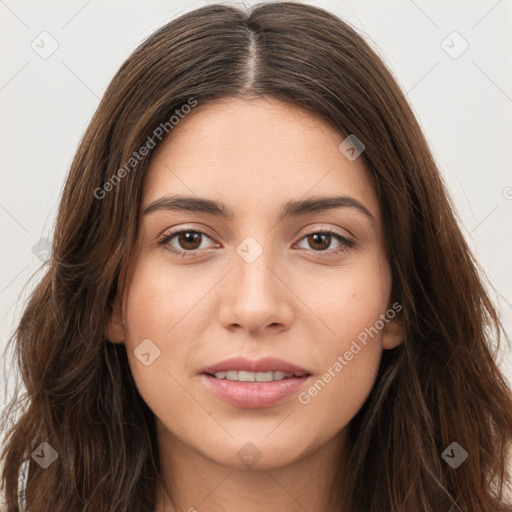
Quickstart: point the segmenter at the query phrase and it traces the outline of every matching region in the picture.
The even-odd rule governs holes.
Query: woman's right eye
[[[205,237],[212,240],[206,233],[198,230],[185,230],[181,230],[167,233],[159,240],[159,244],[171,252],[184,256],[195,255],[196,251],[205,248],[201,246],[202,238]],[[170,242],[175,239],[181,247],[177,247]]]

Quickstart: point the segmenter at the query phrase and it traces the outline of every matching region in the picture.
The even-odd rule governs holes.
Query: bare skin
[[[392,307],[390,267],[386,257],[379,203],[361,157],[351,161],[337,148],[345,138],[312,114],[274,99],[227,99],[205,107],[199,105],[179,123],[153,155],[144,184],[141,212],[162,196],[177,194],[223,201],[234,217],[224,218],[203,212],[157,209],[140,217],[140,243],[119,291],[107,334],[112,342],[125,344],[135,382],[143,398],[155,415],[164,478],[179,500],[180,510],[192,512],[334,511],[335,506],[328,492],[335,471],[342,463],[347,427],[372,390],[383,349],[393,349],[402,342],[402,327],[394,316],[351,357],[344,357],[360,334],[374,325]],[[250,409],[229,404],[209,391],[200,374],[204,367],[238,355],[255,360],[268,356],[281,358],[307,370],[311,374],[304,389],[274,406]],[[341,195],[357,200],[368,212],[345,206],[279,219],[282,206],[289,201]],[[161,352],[147,367],[133,352],[147,338]],[[174,511],[161,486],[157,486],[157,511]],[[259,246],[263,252],[250,263],[236,252],[241,243],[253,253]],[[159,245],[164,235],[182,230],[196,234],[196,238],[179,234]],[[331,369],[319,392],[307,391]],[[257,461],[250,467],[242,455],[255,454]],[[332,369],[339,356],[343,358],[342,370]],[[320,230],[333,231],[331,235],[313,237]],[[185,258],[168,248],[190,252]],[[246,246],[249,235],[258,245]]]

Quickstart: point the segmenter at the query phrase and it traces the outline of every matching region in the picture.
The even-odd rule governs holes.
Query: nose
[[[222,295],[220,313],[220,320],[224,327],[231,330],[244,330],[253,335],[261,334],[270,329],[274,332],[285,330],[289,328],[293,313],[292,301],[293,295],[283,271],[283,266],[277,263],[275,252],[265,249],[253,262],[248,262],[237,254],[233,256],[233,268],[226,277],[222,286]]]

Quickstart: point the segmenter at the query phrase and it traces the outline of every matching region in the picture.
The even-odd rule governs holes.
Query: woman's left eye
[[[203,237],[212,240],[210,236],[203,232],[198,230],[183,230],[165,234],[159,241],[159,245],[161,245],[173,253],[183,256],[193,256],[196,252],[206,247],[201,247]],[[327,253],[326,256],[346,251],[354,245],[352,241],[336,232],[328,230],[316,230],[302,237],[300,241],[305,240],[311,250],[317,253]],[[338,245],[335,249],[327,250],[332,243],[333,239],[338,241]],[[180,247],[177,247],[171,243],[175,238]]]
[[[328,230],[319,230],[309,233],[300,240],[305,240],[310,247],[318,246],[316,248],[321,250],[314,250],[314,252],[321,252],[319,253],[327,252],[326,256],[346,251],[354,246],[353,241],[343,236],[336,232]],[[324,250],[330,246],[333,239],[338,240],[338,247],[329,251]]]

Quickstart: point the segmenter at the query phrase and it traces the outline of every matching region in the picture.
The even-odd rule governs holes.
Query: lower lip
[[[202,374],[201,377],[206,386],[218,397],[230,404],[240,407],[247,408],[259,408],[270,407],[275,405],[292,395],[300,391],[308,379],[308,376],[300,377],[294,377],[277,381],[273,381],[261,383],[257,382],[246,382],[232,381],[225,379],[218,379],[207,374]]]

